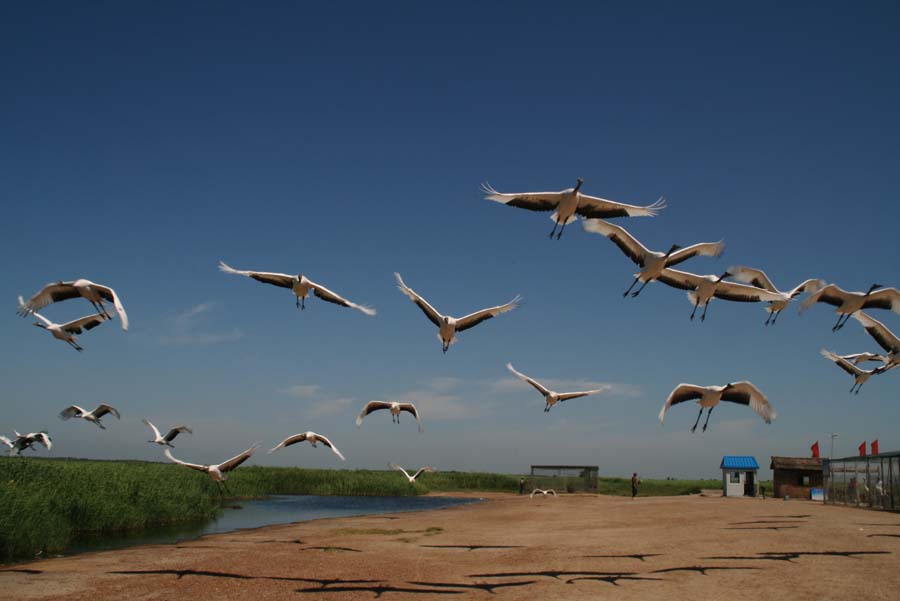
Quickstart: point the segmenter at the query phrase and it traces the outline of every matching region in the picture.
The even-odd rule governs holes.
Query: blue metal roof
[[[754,457],[750,456],[723,456],[719,469],[749,470],[759,470],[759,465]]]

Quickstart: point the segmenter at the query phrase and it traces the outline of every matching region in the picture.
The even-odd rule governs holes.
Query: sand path
[[[828,506],[813,502],[706,497],[628,498],[575,495],[535,499],[498,494],[486,496],[487,502],[442,510],[380,516],[328,519],[212,536],[178,545],[148,546],[0,567],[0,588],[18,599],[98,600],[103,599],[209,599],[298,600],[483,598],[528,599],[691,599],[892,600],[900,599],[900,515]]]

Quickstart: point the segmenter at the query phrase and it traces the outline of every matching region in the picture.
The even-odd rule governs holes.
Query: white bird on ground
[[[652,217],[667,206],[662,196],[653,204],[646,206],[629,205],[583,194],[579,191],[584,181],[578,178],[576,187],[556,192],[512,193],[500,193],[487,184],[482,184],[482,191],[486,194],[485,199],[491,200],[510,206],[536,211],[555,211],[551,216],[555,226],[548,237],[552,238],[558,226],[562,226],[557,235],[557,240],[560,238],[566,225],[576,220],[578,215],[587,218],[606,218],[648,216]]]
[[[83,317],[63,324],[59,324],[52,322],[35,311],[30,310],[27,312],[41,321],[33,324],[50,332],[53,337],[67,343],[80,353],[83,349],[77,342],[75,335],[81,335],[83,331],[90,330],[96,327],[109,319],[105,314],[100,313]],[[18,299],[20,303],[20,307],[24,307],[23,300],[21,296]]]
[[[673,243],[668,252],[664,253],[650,250],[645,247],[624,228],[598,219],[589,219],[584,221],[583,226],[586,231],[599,234],[608,237],[629,258],[641,268],[630,287],[623,293],[623,297],[627,296],[639,281],[643,283],[639,289],[632,294],[632,298],[638,296],[645,286],[659,276],[664,268],[673,266],[693,257],[702,255],[716,257],[720,256],[725,246],[723,241],[711,243],[700,243],[684,248]]]
[[[71,405],[62,411],[59,415],[60,419],[65,420],[72,418],[80,418],[92,423],[102,429],[106,429],[100,420],[104,415],[111,414],[120,420],[120,414],[117,409],[105,403],[101,403],[97,408],[90,412],[76,405]]]
[[[659,414],[660,423],[664,423],[664,417],[669,408],[677,404],[695,399],[700,407],[700,411],[691,432],[695,432],[704,408],[709,408],[702,431],[706,431],[712,410],[722,401],[731,402],[748,406],[761,416],[768,425],[775,419],[777,415],[771,403],[758,388],[748,381],[740,381],[733,383],[729,383],[724,386],[700,386],[682,383],[677,386],[670,394]]]
[[[542,496],[546,496],[550,495],[556,498],[557,494],[554,489],[544,489],[536,488],[530,493],[530,498],[533,498],[537,494],[541,494]]]
[[[305,300],[311,291],[317,297],[327,302],[358,310],[370,316],[374,316],[377,312],[373,308],[351,302],[325,287],[310,280],[301,274],[293,275],[279,273],[261,272],[235,269],[220,261],[219,268],[222,272],[246,276],[261,282],[292,290],[296,297],[296,304],[298,308],[305,309]]]
[[[599,389],[584,391],[564,393],[560,393],[549,389],[536,380],[517,371],[510,362],[505,365],[509,371],[522,380],[526,382],[539,391],[544,397],[546,404],[544,412],[548,412],[557,403],[602,392],[606,389]]]
[[[390,402],[372,400],[366,404],[356,419],[356,426],[361,426],[364,417],[375,411],[387,409],[391,412],[393,422],[399,424],[399,417],[401,412],[407,412],[414,416],[417,422],[419,431],[423,430],[419,414],[414,404],[410,403]]]
[[[141,421],[152,430],[154,436],[154,440],[149,440],[146,442],[158,444],[162,446],[175,447],[171,443],[179,434],[185,432],[191,434],[193,433],[189,427],[181,425],[171,428],[164,437],[156,426],[151,421],[144,417]]]
[[[252,446],[238,455],[219,464],[206,465],[189,463],[178,459],[173,456],[168,448],[164,449],[164,454],[170,461],[195,470],[208,474],[212,480],[224,486],[224,483],[227,478],[227,473],[235,469],[252,456],[259,447],[259,442]]]
[[[833,283],[822,288],[804,300],[800,307],[801,313],[817,302],[823,302],[836,307],[835,312],[839,314],[839,318],[831,330],[836,331],[842,328],[853,313],[863,309],[872,308],[887,309],[900,314],[900,291],[895,288],[882,288],[880,284],[874,284],[865,292],[847,292]]]
[[[888,369],[885,365],[871,370],[864,370],[842,357],[823,348],[821,351],[822,356],[833,362],[843,370],[854,377],[854,383],[850,390],[850,393],[858,394],[861,387],[872,376],[882,373]]]
[[[405,469],[395,463],[391,463],[390,466],[393,469],[402,472],[407,479],[410,484],[414,484],[416,480],[422,473],[429,472],[434,472],[433,468],[429,467],[422,467],[411,476],[409,474]]]
[[[9,455],[18,455],[25,450],[30,448],[34,451],[34,444],[39,443],[43,445],[49,452],[52,448],[52,441],[46,431],[35,432],[23,435],[14,430],[14,441],[4,436],[0,436],[0,442],[9,447]]]
[[[762,270],[741,266],[732,266],[727,269],[732,278],[740,282],[773,292],[785,294],[790,300],[803,293],[814,293],[826,285],[825,281],[820,279],[807,279],[789,291],[783,293],[777,289],[768,277]],[[766,310],[769,315],[764,325],[774,324],[780,313],[788,306],[788,300],[770,302]]]
[[[518,295],[506,304],[480,310],[460,318],[456,318],[440,314],[423,298],[405,284],[399,273],[394,273],[400,291],[414,302],[423,312],[430,321],[439,328],[438,337],[442,343],[442,349],[445,354],[449,348],[456,340],[456,334],[473,327],[487,320],[512,310],[519,306],[521,299]]]
[[[697,309],[702,304],[704,308],[700,321],[704,321],[708,306],[713,297],[732,301],[743,302],[782,301],[790,300],[786,295],[743,284],[722,281],[731,274],[727,271],[720,276],[708,275],[702,276],[667,268],[656,278],[660,281],[673,287],[688,290],[688,297],[694,306],[690,319],[693,320]]]
[[[268,451],[269,455],[282,448],[287,447],[300,442],[308,441],[312,447],[316,447],[317,443],[321,443],[325,446],[329,448],[344,462],[345,458],[333,443],[329,439],[324,436],[311,431],[297,434],[287,437],[276,446]]]
[[[90,301],[98,313],[102,314],[107,318],[111,318],[102,301],[112,302],[120,318],[122,330],[127,332],[128,326],[128,318],[120,299],[112,288],[84,279],[78,279],[70,282],[59,281],[47,284],[26,303],[20,302],[18,314],[24,317],[41,309],[49,304],[73,298],[82,297]]]
[[[881,360],[889,370],[900,365],[900,339],[895,335],[882,323],[861,311],[859,311],[851,315],[861,323],[866,331],[888,354],[887,356],[877,355],[873,355],[866,353],[860,355],[871,355],[871,357],[857,359],[854,363],[858,363],[864,360]]]

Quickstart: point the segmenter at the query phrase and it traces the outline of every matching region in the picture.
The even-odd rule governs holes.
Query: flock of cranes
[[[819,302],[833,305],[840,316],[832,331],[840,330],[852,316],[858,321],[887,354],[863,353],[841,356],[823,349],[821,353],[855,378],[851,392],[857,392],[866,380],[900,365],[900,340],[883,324],[861,311],[878,307],[900,313],[900,291],[874,284],[865,292],[849,292],[819,279],[807,279],[789,291],[779,291],[762,270],[735,265],[720,275],[697,275],[672,268],[696,256],[719,257],[724,250],[724,241],[703,242],[684,247],[673,243],[665,253],[648,249],[624,228],[603,220],[618,217],[652,217],[667,206],[664,197],[647,206],[629,205],[581,193],[583,182],[579,177],[576,187],[556,192],[501,193],[484,183],[485,198],[505,205],[535,211],[552,211],[554,226],[549,238],[560,239],[566,226],[582,216],[584,231],[608,237],[639,269],[623,297],[637,297],[650,282],[657,281],[687,292],[693,307],[691,321],[702,305],[701,322],[705,321],[710,301],[715,298],[737,302],[768,302],[766,326],[774,324],[783,310],[800,294],[810,295],[800,306],[801,311]],[[19,296],[18,315],[38,318],[37,325],[77,350],[83,350],[74,337],[113,318],[105,303],[112,303],[124,331],[128,330],[128,316],[114,289],[82,278],[68,282],[49,283],[26,302]],[[691,432],[696,430],[705,408],[708,414],[701,431],[706,431],[712,410],[722,401],[748,406],[768,424],[776,418],[776,411],[763,393],[751,382],[742,381],[713,386],[679,384],[668,397],[659,414],[661,424],[671,406],[695,400],[700,410]],[[398,289],[415,304],[435,327],[444,353],[457,341],[457,334],[516,308],[522,303],[519,295],[503,305],[486,308],[458,318],[442,314],[394,273]],[[303,275],[235,269],[220,261],[219,270],[291,290],[299,310],[305,309],[305,300],[310,296],[375,317],[375,309],[349,300]],[[169,450],[175,437],[193,430],[183,425],[172,427],[165,435],[148,419],[142,420],[154,437],[146,442],[164,447],[164,455],[173,462],[204,473],[223,486],[228,473],[247,461],[260,446],[259,442],[223,463],[207,465],[189,463],[175,458]],[[37,312],[52,304],[79,297],[89,300],[96,313],[58,325]],[[603,389],[561,393],[550,389],[506,363],[507,370],[536,389],[544,397],[546,413],[559,402],[602,393]],[[414,404],[391,401],[371,401],[365,405],[355,421],[361,427],[364,418],[376,411],[387,410],[396,424],[404,411],[414,417],[421,433],[423,420]],[[117,409],[104,402],[90,412],[74,404],[61,411],[60,419],[80,418],[105,430],[101,418],[107,415],[121,418]],[[328,447],[341,461],[346,459],[330,439],[309,430],[286,438],[268,452],[272,453],[301,442]],[[15,455],[40,443],[49,450],[53,444],[46,431],[22,435],[16,432],[14,441],[0,435],[0,439]],[[403,473],[411,485],[423,473],[434,470],[425,466],[412,475],[393,462],[389,467]],[[869,371],[857,365],[869,361],[881,361],[881,365]],[[556,492],[535,490],[543,494]]]

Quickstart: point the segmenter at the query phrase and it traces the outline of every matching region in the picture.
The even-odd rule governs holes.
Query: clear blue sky
[[[769,329],[762,306],[713,302],[706,323],[691,323],[685,293],[652,283],[636,301],[621,298],[635,268],[609,241],[571,226],[561,241],[547,241],[548,217],[484,201],[477,186],[486,180],[502,191],[561,189],[583,176],[587,193],[643,205],[665,194],[670,205],[657,219],[617,220],[652,248],[725,239],[722,259],[699,258],[681,266],[696,273],[719,273],[732,263],[762,267],[783,289],[814,276],[854,290],[899,283],[897,223],[900,212],[899,10],[894,3],[724,6],[720,3],[626,7],[585,3],[324,4],[126,3],[6,4],[0,8],[0,200],[5,208],[0,233],[6,318],[0,320],[4,432],[49,427],[59,456],[158,458],[139,419],[195,425],[195,436],[178,441],[178,454],[189,460],[219,460],[261,439],[267,447],[293,432],[312,429],[333,437],[353,468],[432,464],[441,469],[525,471],[530,463],[599,464],[604,474],[715,475],[722,454],[805,455],[811,443],[837,430],[836,455],[852,454],[860,441],[878,437],[884,450],[898,449],[899,372],[873,379],[851,398],[851,379],[818,354],[823,346],[843,354],[877,349],[855,320],[833,335],[831,308],[819,305],[800,317],[793,306]],[[132,319],[129,333],[112,323],[84,335],[81,355],[14,315],[15,300],[52,280],[85,277],[117,288]],[[689,435],[695,408],[678,407],[661,427],[655,418],[669,391],[680,382],[719,384],[743,379],[753,380],[774,402],[780,417],[771,427],[740,406],[717,408],[706,435]],[[523,308],[471,330],[443,357],[433,327],[393,285],[394,270],[445,313],[462,314],[524,294]],[[289,292],[216,271],[220,258],[236,267],[303,274],[379,311],[376,319],[312,299],[301,315]],[[611,383],[610,393],[557,406],[547,415],[535,391],[510,384],[504,363],[563,386]],[[376,413],[357,431],[353,417],[367,400],[414,399],[422,409],[426,432]],[[122,408],[123,420],[104,431],[54,417],[70,401],[91,406],[103,400]],[[333,455],[297,446],[260,463],[335,466]],[[71,300],[43,312],[59,323],[89,313],[89,303]],[[898,332],[900,316],[878,311],[875,316]]]

